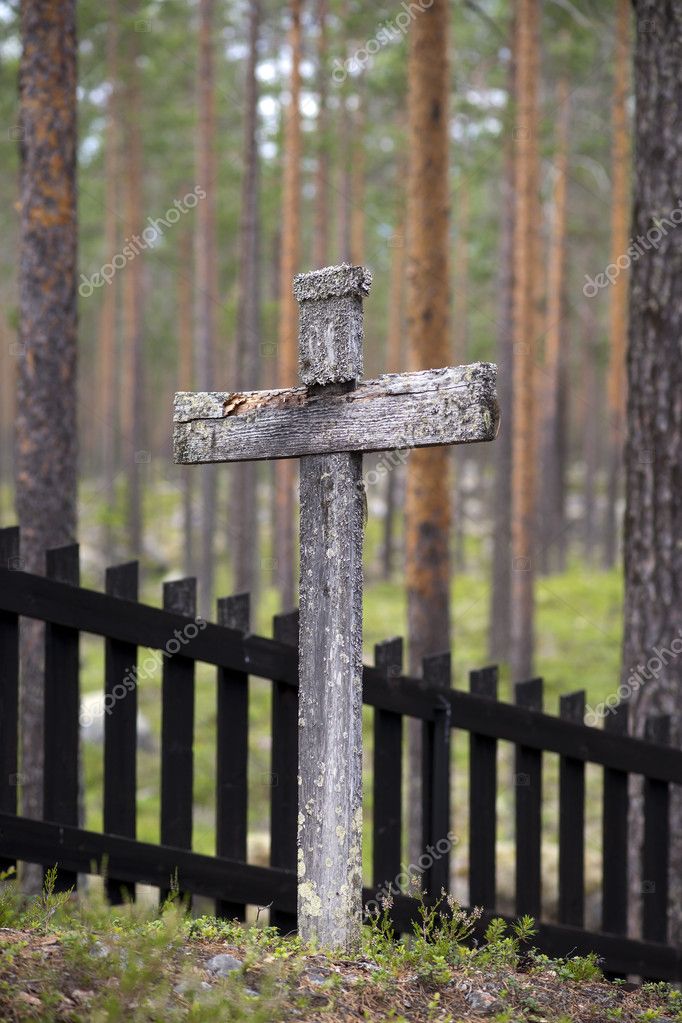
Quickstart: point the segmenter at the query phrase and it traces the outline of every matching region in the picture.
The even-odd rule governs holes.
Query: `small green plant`
[[[73,887],[63,892],[55,892],[58,875],[58,869],[56,864],[51,868],[47,869],[44,877],[43,888],[39,896],[30,902],[26,915],[26,922],[35,929],[45,931],[54,917],[58,915],[70,901],[73,891]]]
[[[18,895],[15,877],[16,871],[14,865],[4,871],[0,872],[0,927],[6,928],[11,927],[16,925],[18,918],[20,900]]]
[[[580,982],[588,982],[602,979],[603,975],[600,965],[601,961],[595,953],[591,953],[582,957],[578,956],[559,961],[557,972],[562,978]]]
[[[485,943],[476,952],[476,962],[480,967],[487,966],[516,968],[519,962],[522,945],[530,941],[536,931],[534,920],[529,916],[524,916],[510,926],[501,918],[494,918],[489,924],[484,935]]]

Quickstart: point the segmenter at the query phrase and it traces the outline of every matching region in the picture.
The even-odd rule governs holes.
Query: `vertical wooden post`
[[[328,947],[351,949],[359,945],[362,907],[362,555],[364,520],[364,493],[362,481],[362,454],[356,453],[305,456],[301,461],[300,512],[301,573],[300,590],[298,889],[298,924],[301,937]],[[299,349],[301,377],[310,394],[351,391],[362,374],[363,344],[362,298],[369,292],[372,277],[364,267],[340,266],[300,275],[295,279],[294,294],[300,305]]]
[[[78,630],[47,622],[45,629],[44,695],[44,742],[43,819],[65,825],[78,826],[79,782],[79,718],[80,704],[79,681],[79,634]],[[79,550],[77,543],[46,550],[46,575],[50,578],[75,586],[80,583]],[[54,890],[64,892],[77,885],[76,872],[59,869]]]
[[[192,849],[193,793],[195,681],[195,662],[178,652],[171,652],[167,642],[162,672],[161,773],[160,839],[162,844],[182,849]],[[193,619],[197,608],[197,593],[196,578],[186,578],[163,583],[163,609]],[[159,899],[163,903],[169,894],[168,890],[161,890]]]
[[[19,669],[19,616],[3,610],[0,614],[0,812],[16,815],[18,802],[18,749]],[[18,527],[0,528],[0,567],[15,570],[21,567],[20,552],[20,536]],[[15,865],[14,859],[0,857],[0,873]]]
[[[270,829],[271,833],[270,866],[291,870],[296,870],[296,818],[298,795],[297,775],[292,768],[298,759],[298,714],[297,691],[287,682],[273,678],[272,697],[272,733],[270,793]],[[298,609],[273,616],[273,636],[276,641],[297,648],[299,631],[299,616]],[[275,904],[270,909],[270,924],[285,934],[296,930],[296,916]]]
[[[248,674],[219,667],[217,683],[216,854],[242,862],[247,862],[248,774],[248,719],[249,685]],[[250,597],[248,592],[217,600],[217,624],[246,634],[250,627]],[[245,920],[246,905],[217,899],[216,916]]]
[[[131,838],[136,838],[137,760],[137,646],[107,637],[105,644],[104,760],[103,818],[104,832]],[[137,602],[139,587],[139,567],[137,561],[106,568],[105,585],[108,596]],[[135,896],[135,884],[123,884],[115,878],[107,877],[107,894],[111,903],[117,905]]]

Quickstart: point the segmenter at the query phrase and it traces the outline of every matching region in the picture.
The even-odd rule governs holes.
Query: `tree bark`
[[[454,278],[453,291],[456,329],[454,340],[454,364],[464,364],[468,361],[469,345],[469,311],[468,304],[469,282],[469,260],[468,241],[469,219],[469,187],[467,179],[464,177],[457,191],[457,242],[454,259]],[[456,572],[465,571],[464,483],[464,471],[467,452],[461,451],[454,454],[454,474],[455,478],[453,511],[454,525],[454,563]]]
[[[327,66],[328,42],[327,20],[328,14],[328,0],[317,0],[318,41],[317,52],[317,88],[318,94],[317,145],[315,180],[313,263],[315,268],[321,268],[329,264],[329,175],[330,171],[329,152],[330,140],[328,136],[328,92],[329,70]]]
[[[511,537],[513,404],[512,370],[513,364],[514,268],[515,207],[515,164],[512,133],[510,123],[506,150],[502,185],[498,284],[499,306],[497,340],[498,389],[501,417],[501,427],[495,443],[494,516],[493,554],[489,633],[489,652],[492,661],[508,661],[510,654],[511,628]],[[511,100],[514,96],[515,84],[514,33],[512,29],[512,52],[508,73],[508,92]]]
[[[629,314],[628,382],[624,538],[625,592],[622,682],[630,697],[633,728],[642,735],[646,716],[655,712],[672,715],[672,744],[679,748],[682,737],[679,645],[682,632],[682,504],[680,497],[682,454],[682,293],[681,289],[682,245],[680,198],[682,194],[682,98],[679,85],[679,69],[682,63],[682,1],[634,0],[637,33],[635,52],[635,161],[632,235],[643,250],[632,262]],[[682,939],[682,807],[678,792],[673,793],[671,816],[670,939],[676,944]],[[632,894],[639,900],[638,845],[634,845]]]
[[[101,468],[108,503],[115,503],[115,475],[116,441],[119,431],[117,392],[118,324],[119,295],[117,278],[115,275],[103,292],[100,325],[100,387],[101,431],[100,438]],[[119,193],[118,181],[119,171],[119,108],[118,54],[119,42],[118,15],[118,0],[109,0],[108,9],[106,51],[107,74],[110,90],[107,102],[104,167],[105,179],[105,205],[104,228],[106,260],[110,260],[119,248],[118,209]],[[103,551],[107,564],[113,559],[114,540],[111,522],[108,516],[103,531]]]
[[[434,0],[432,6],[422,12],[410,27],[408,62],[408,119],[409,159],[407,213],[407,323],[410,369],[446,366],[450,355],[449,322],[449,227],[448,122],[449,68],[448,56],[449,6],[446,0]],[[450,454],[444,447],[414,452],[408,461],[406,496],[406,577],[408,604],[409,662],[411,674],[421,674],[423,657],[450,649]],[[421,839],[421,802],[420,797],[421,731],[412,727],[409,738],[410,752],[409,827],[410,853],[419,855]]]
[[[192,234],[186,229],[181,240],[181,254],[177,285],[177,308],[179,364],[178,385],[180,389],[192,390],[194,386],[192,312]],[[186,469],[181,469],[181,478],[183,530],[183,572],[186,578],[192,576],[195,570],[194,561],[193,522],[193,479],[192,472]]]
[[[210,390],[215,385],[215,311],[217,299],[216,276],[216,165],[215,142],[216,125],[214,69],[214,0],[199,0],[199,21],[197,98],[198,114],[197,158],[197,181],[206,194],[197,207],[195,242],[195,347],[197,387]],[[212,611],[214,577],[217,486],[216,470],[209,466],[201,469],[201,539],[199,597],[200,613],[208,617]]]
[[[77,43],[75,2],[48,3],[43,0],[25,0],[21,6],[22,50],[19,85],[21,140],[19,291],[19,347],[15,433],[16,506],[21,532],[21,566],[28,571],[44,575],[46,548],[73,542],[76,536],[77,498],[77,233],[76,179],[77,167]],[[43,718],[42,627],[30,621],[22,624],[21,745],[22,813],[29,817],[42,817]]]
[[[359,93],[360,105],[353,120],[352,162],[351,173],[351,214],[350,260],[353,265],[361,265],[365,257],[365,184],[366,162],[364,133],[365,135],[364,91],[360,88]]]
[[[293,279],[299,268],[300,248],[300,188],[301,132],[300,122],[301,0],[291,0],[290,11],[291,16],[290,43],[292,62],[289,105],[287,109],[284,132],[280,296],[278,361],[278,379],[280,386],[292,386],[297,380],[297,309],[293,294]],[[281,606],[285,610],[291,610],[296,605],[295,588],[294,513],[295,503],[296,467],[292,461],[282,461],[277,464],[275,472],[276,486],[276,517],[275,570]]]
[[[582,436],[584,471],[583,545],[585,561],[590,565],[594,565],[598,541],[597,510],[597,473],[600,462],[601,436],[602,427],[597,411],[601,405],[601,383],[599,371],[596,318],[589,303],[585,303],[581,318],[582,350],[582,392],[584,396],[584,409],[590,413],[582,416]]]
[[[244,389],[255,390],[259,384],[258,374],[261,336],[259,251],[260,247],[260,225],[259,206],[260,166],[257,137],[258,85],[256,75],[261,12],[259,0],[251,0],[249,10],[249,54],[246,71],[244,123],[244,175],[242,183],[242,204],[240,228],[240,254],[239,301],[237,323],[237,386]],[[256,559],[258,546],[257,467],[250,462],[234,468],[232,477],[233,529],[231,536],[234,547],[234,585],[236,592],[249,592],[254,602],[257,583]]]
[[[534,615],[534,560],[536,551],[535,480],[535,376],[536,346],[538,334],[535,272],[537,268],[539,159],[537,108],[540,10],[538,0],[519,0],[516,18],[516,76],[515,176],[516,198],[514,251],[515,275],[514,308],[513,395],[512,490],[512,568],[511,667],[514,680],[525,680],[532,674]]]
[[[142,361],[143,295],[143,273],[142,256],[138,255],[124,267],[122,288],[123,298],[123,390],[121,398],[127,484],[126,503],[126,541],[130,557],[139,557],[142,552],[143,538],[142,503],[140,468],[150,456],[145,447],[143,432],[143,365]],[[142,140],[139,116],[140,97],[138,60],[139,48],[139,34],[135,30],[129,31],[127,40],[128,60],[125,77],[123,100],[126,165],[124,226],[126,237],[131,238],[142,229]]]
[[[627,330],[628,283],[626,274],[620,273],[611,287],[610,297],[608,396],[609,422],[609,436],[607,498],[604,539],[604,563],[607,568],[613,567],[617,559],[619,526],[617,508],[623,453],[625,406],[625,353]],[[627,109],[630,50],[629,35],[630,5],[627,0],[616,0],[616,40],[614,88],[612,114],[612,196],[611,219],[611,263],[615,263],[628,251],[629,138]]]
[[[564,324],[564,284],[566,252],[567,185],[570,105],[568,80],[561,78],[557,88],[557,131],[552,206],[553,213],[548,254],[547,308],[542,396],[543,418],[541,461],[541,542],[540,567],[546,573],[554,567],[561,571],[565,560],[564,470],[565,396],[567,361],[566,343],[567,336]]]
[[[396,373],[401,371],[403,362],[404,314],[405,258],[405,240],[404,221],[401,217],[393,233],[391,245],[391,269],[390,274],[386,367],[387,373]],[[382,557],[382,577],[386,580],[390,579],[394,566],[396,508],[402,463],[393,462],[387,474],[386,503],[383,534]],[[402,173],[398,181],[398,186],[403,179]]]

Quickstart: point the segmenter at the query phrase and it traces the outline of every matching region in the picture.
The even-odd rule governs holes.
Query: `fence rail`
[[[244,919],[247,905],[271,905],[271,921],[286,931],[294,929],[297,801],[297,613],[275,616],[273,639],[250,634],[248,595],[220,599],[216,624],[195,621],[195,581],[181,580],[165,584],[162,610],[139,603],[137,563],[108,568],[104,594],[80,587],[77,545],[48,552],[46,578],[27,574],[21,567],[18,529],[0,530],[0,811],[0,866],[21,859],[49,866],[58,861],[60,886],[74,885],[78,872],[106,869],[108,898],[117,902],[138,883],[155,884],[164,894],[176,871],[182,892],[212,897],[218,913]],[[469,733],[469,902],[495,914],[497,894],[497,840],[498,746],[507,742],[514,748],[515,912],[533,914],[541,923],[538,944],[550,954],[596,950],[610,972],[682,981],[681,953],[667,943],[670,784],[682,784],[682,751],[668,747],[668,719],[651,718],[645,740],[628,736],[624,707],[607,716],[604,730],[583,725],[584,693],[562,696],[558,718],[543,712],[541,679],[517,684],[514,704],[499,701],[496,667],[471,672],[469,693],[451,689],[449,654],[425,658],[421,680],[402,674],[402,640],[390,640],[375,647],[375,665],[363,668],[363,702],[373,708],[373,757],[372,886],[365,894],[370,899],[402,873],[405,834],[402,790],[405,718],[422,721],[422,847],[435,849],[451,832],[452,730]],[[44,822],[30,821],[17,815],[19,634],[21,616],[45,622],[45,759]],[[82,632],[104,638],[104,692],[113,702],[104,719],[103,835],[79,828],[79,639]],[[136,841],[137,685],[129,682],[141,646],[165,652],[162,679],[160,845]],[[272,682],[272,770],[279,782],[270,789],[270,867],[247,864],[249,678],[256,675]],[[195,663],[216,666],[216,856],[192,852]],[[603,768],[601,931],[585,930],[585,766],[589,763]],[[543,758],[548,752],[559,756],[558,923],[543,920],[542,881]],[[641,939],[627,937],[628,777],[643,776],[644,837],[641,860],[642,914]],[[449,846],[425,866],[421,880],[430,898],[450,885]],[[416,911],[414,900],[398,893],[393,911],[398,926],[407,928]]]

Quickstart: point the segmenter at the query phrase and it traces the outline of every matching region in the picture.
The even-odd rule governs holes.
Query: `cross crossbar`
[[[181,392],[176,395],[174,418],[174,450],[176,462],[187,464],[287,458],[352,451],[365,452],[487,441],[494,439],[498,424],[495,390],[496,367],[485,362],[410,373],[384,375],[372,380],[358,382],[356,386],[341,393],[326,393],[324,388],[303,387],[247,392]]]

